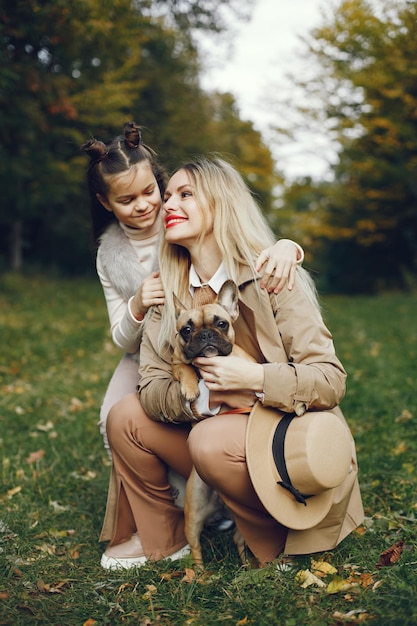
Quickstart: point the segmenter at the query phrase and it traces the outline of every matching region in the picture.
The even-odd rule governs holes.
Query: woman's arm
[[[301,287],[297,284],[292,292],[284,291],[277,298],[277,307],[275,313],[276,327],[282,340],[284,349],[289,358],[287,364],[268,363],[264,364],[264,404],[287,411],[294,411],[300,403],[305,405],[305,409],[325,410],[333,408],[341,402],[346,390],[346,372],[336,354],[332,336],[324,322],[320,312]]]
[[[146,321],[146,326],[141,343],[139,368],[140,378],[138,389],[142,406],[149,417],[154,420],[166,422],[188,422],[196,420],[189,405],[181,393],[179,382],[173,379],[171,362],[172,350],[166,349],[161,356],[158,342],[161,320],[160,307],[154,307]]]
[[[324,323],[319,311],[297,282],[292,291],[284,290],[277,296],[265,294],[262,299],[264,310],[255,310],[256,324],[266,324],[268,339],[271,343],[270,354],[276,354],[276,361],[263,363],[251,363],[237,356],[201,358],[194,361],[215,404],[222,402],[237,408],[240,401],[244,401],[244,406],[251,406],[250,399],[260,398],[266,406],[278,408],[286,412],[293,412],[302,404],[308,409],[331,409],[340,402],[345,392],[346,372],[336,356],[331,335]],[[171,422],[188,421],[195,419],[181,394],[179,383],[172,378],[171,351],[159,356],[158,338],[160,325],[160,312],[155,308],[147,324],[141,347],[139,392],[144,409],[152,419]],[[253,297],[253,302],[259,304],[259,291]],[[276,303],[272,313],[271,302]]]
[[[259,364],[249,363],[237,357],[218,357],[197,359],[195,363],[211,393],[219,399],[218,393],[223,391],[227,403],[227,392],[234,393],[238,390],[252,391],[266,405],[288,412],[300,410],[300,403],[307,409],[330,409],[337,405],[344,396],[346,373],[342,365],[336,356],[331,335],[324,323],[319,311],[299,286],[295,285],[294,291],[283,290],[276,298],[277,307],[273,315],[268,316],[259,311],[254,311],[258,324],[267,324],[269,340],[271,344],[270,353],[277,355],[277,361]],[[276,296],[270,296],[271,302]]]

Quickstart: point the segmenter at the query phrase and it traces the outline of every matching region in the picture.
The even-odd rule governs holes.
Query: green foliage
[[[199,0],[196,2],[178,2],[178,0],[153,0],[153,3],[145,0],[141,4],[143,8],[164,16],[168,23],[174,23],[179,30],[198,34],[199,32],[204,31],[219,33],[226,33],[230,27],[230,20],[245,20],[249,19],[250,12],[255,0],[230,0],[226,2],[223,0]]]
[[[328,11],[321,26],[313,31],[308,40],[309,54],[317,61],[319,68],[314,79],[299,82],[309,103],[302,111],[321,125],[339,146],[339,162],[333,169],[335,179],[332,185],[312,185],[310,192],[316,196],[315,201],[296,217],[296,223],[314,247],[312,252],[327,276],[327,287],[341,291],[370,291],[388,287],[405,287],[408,273],[415,273],[417,266],[417,118],[417,69],[414,61],[417,51],[417,2],[383,0],[377,3],[369,0],[343,0],[332,12]],[[290,194],[286,194],[285,199],[302,191],[297,184]]]
[[[366,522],[335,550],[319,556],[336,569],[336,574],[323,575],[324,586],[301,587],[300,572],[314,567],[309,556],[295,560],[292,571],[278,570],[276,562],[261,570],[241,570],[231,538],[206,531],[202,542],[208,571],[203,575],[193,571],[190,561],[150,564],[135,572],[107,573],[98,563],[104,546],[97,543],[105,506],[109,464],[96,424],[102,395],[120,355],[111,344],[103,296],[98,281],[46,279],[39,275],[28,279],[12,273],[0,278],[0,460],[0,624],[18,626],[29,624],[74,625],[112,624],[180,626],[187,624],[210,626],[223,624],[265,626],[324,625],[359,622],[381,626],[411,626],[416,623],[416,574],[417,404],[415,395],[417,363],[416,296],[391,294],[375,297],[327,297],[323,302],[324,315],[334,335],[337,351],[348,372],[348,389],[342,407],[356,438]],[[376,569],[380,553],[403,540],[404,550],[396,563]],[[330,583],[337,589],[333,594],[327,590]]]
[[[126,114],[137,88],[130,80],[129,71],[140,50],[140,45],[132,48],[131,41],[141,41],[139,13],[133,21],[130,0],[100,3],[94,1],[30,2],[6,1],[1,17],[0,52],[3,61],[0,71],[0,80],[5,86],[0,95],[0,181],[3,197],[0,219],[2,226],[23,223],[22,239],[10,242],[13,248],[26,246],[30,253],[34,250],[47,251],[49,241],[56,237],[57,248],[73,248],[73,259],[77,259],[77,236],[69,239],[68,216],[71,215],[71,225],[77,234],[86,227],[84,213],[80,206],[79,191],[81,172],[77,151],[86,126],[98,118],[106,124],[115,123]],[[85,253],[78,266],[82,267],[87,258]],[[114,79],[118,89],[109,86]]]
[[[4,0],[0,16],[0,181],[3,201],[0,210],[0,240],[3,265],[11,264],[14,269],[21,267],[22,255],[27,264],[52,267],[71,274],[82,274],[93,267],[89,237],[88,197],[83,183],[87,162],[78,149],[91,135],[106,141],[120,133],[124,123],[132,119],[145,127],[144,139],[158,151],[169,167],[197,153],[221,149],[234,155],[243,165],[243,172],[268,207],[271,201],[270,184],[273,168],[269,152],[250,123],[241,121],[232,97],[227,100],[203,92],[199,85],[199,60],[193,35],[200,30],[223,33],[227,14],[247,17],[251,2],[243,6],[236,0],[192,0],[186,3],[165,0],[154,4],[147,1],[118,0],[102,2],[94,0],[53,0],[22,2]],[[215,122],[221,108],[222,120]]]

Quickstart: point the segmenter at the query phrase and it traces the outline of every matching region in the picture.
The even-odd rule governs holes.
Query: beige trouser
[[[282,552],[285,542],[287,531],[267,513],[255,493],[248,474],[245,457],[245,434],[248,415],[241,414],[223,414],[198,422],[191,432],[188,424],[167,424],[150,420],[144,412],[136,395],[131,394],[115,405],[110,412],[107,423],[107,431],[112,453],[118,488],[116,520],[111,546],[127,541],[137,530],[147,558],[158,559],[168,556],[186,544],[182,509],[175,506],[168,478],[169,466],[185,478],[189,475],[193,461],[202,478],[216,490],[232,511],[237,525],[248,546],[261,563],[273,560]]]
[[[116,368],[109,382],[100,410],[100,418],[98,424],[100,432],[103,437],[104,445],[107,452],[110,453],[106,430],[106,424],[109,412],[113,405],[127,395],[135,392],[139,381],[138,362],[129,354],[124,354]]]

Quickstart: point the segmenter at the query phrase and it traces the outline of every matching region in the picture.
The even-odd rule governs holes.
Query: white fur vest
[[[112,284],[113,287],[126,302],[135,294],[139,286],[149,273],[145,273],[128,238],[121,228],[118,223],[112,223],[102,235],[100,239],[100,258],[103,268]],[[153,263],[152,271],[157,270],[157,252],[155,249],[155,257]]]

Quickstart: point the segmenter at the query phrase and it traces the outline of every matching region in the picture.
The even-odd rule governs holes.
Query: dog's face
[[[238,292],[236,284],[229,279],[223,285],[215,302],[196,308],[187,310],[174,295],[177,317],[177,347],[181,348],[182,358],[185,363],[189,363],[197,357],[226,356],[232,351],[235,337],[233,325],[238,316]]]

